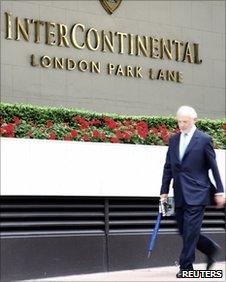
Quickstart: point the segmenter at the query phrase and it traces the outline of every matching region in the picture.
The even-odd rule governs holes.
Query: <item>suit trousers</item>
[[[177,207],[175,211],[176,213],[176,219],[178,224],[179,232],[183,239],[183,247],[180,256],[179,265],[180,263],[180,269],[193,270],[193,263],[195,260],[195,252],[196,248],[203,253],[208,256],[212,254],[215,248],[215,242],[206,236],[200,233],[203,219],[204,215],[205,206],[197,206],[189,205],[184,202],[183,207]]]

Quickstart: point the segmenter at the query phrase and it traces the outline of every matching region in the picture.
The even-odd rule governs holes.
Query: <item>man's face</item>
[[[185,132],[189,132],[195,123],[196,121],[197,120],[188,116],[177,116],[177,118],[179,129]]]

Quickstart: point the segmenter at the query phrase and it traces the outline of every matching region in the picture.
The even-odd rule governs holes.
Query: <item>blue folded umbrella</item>
[[[161,211],[160,213],[159,211],[158,215],[155,225],[152,235],[149,242],[148,253],[148,259],[150,256],[152,251],[153,251],[157,237],[158,231],[160,226],[162,215]]]
[[[159,203],[159,211],[155,225],[152,235],[150,237],[148,248],[148,259],[150,256],[152,251],[153,251],[157,237],[161,221],[162,217],[168,217],[174,215],[175,209],[174,197],[168,197],[166,201],[164,200],[160,200]]]
[[[168,217],[173,215],[175,210],[174,198],[173,197],[169,197],[168,196],[167,201],[161,200],[159,202],[159,211],[158,215],[153,232],[150,238],[148,248],[148,259],[150,256],[152,251],[153,251],[157,237],[162,217]]]

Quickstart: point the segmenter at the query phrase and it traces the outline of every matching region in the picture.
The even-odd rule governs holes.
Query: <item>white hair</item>
[[[197,113],[194,108],[193,108],[189,106],[181,106],[177,111],[176,115],[179,116],[187,116],[195,119],[196,117],[197,119]]]

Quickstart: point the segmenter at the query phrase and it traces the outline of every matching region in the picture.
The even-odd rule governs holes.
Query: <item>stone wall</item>
[[[123,1],[117,10],[111,16],[104,10],[99,1],[7,1],[3,0],[1,6],[1,93],[3,102],[82,108],[92,111],[142,115],[163,115],[174,114],[179,105],[186,104],[196,108],[200,117],[219,118],[225,116],[225,1]],[[27,43],[21,35],[21,40],[6,40],[6,19],[5,12],[11,12],[14,18],[18,17],[22,20],[26,18],[64,24],[71,28],[76,22],[84,25],[86,30],[92,27],[99,31],[122,32],[135,35],[169,39],[199,44],[199,56],[204,61],[200,64],[165,59],[155,59],[150,57],[130,55],[125,51],[123,55],[118,53],[116,48],[115,52],[97,50],[93,51],[86,48],[80,50],[72,47],[47,46],[44,41],[44,28],[41,34],[41,40],[40,44],[34,43],[34,31],[30,30],[30,39]],[[41,56],[47,55],[51,58],[71,58],[77,62],[81,60],[99,62],[101,67],[100,73],[83,72],[77,69],[70,71],[64,69],[44,68],[39,65],[35,67],[30,64],[31,54],[35,55],[37,62]],[[183,83],[158,79],[150,79],[147,72],[151,67],[156,73],[159,69],[180,71],[183,75]],[[115,69],[110,76],[107,72],[108,62],[115,65],[138,67],[142,68],[143,77],[128,77],[121,74],[115,76]],[[83,31],[79,30],[78,41],[82,42]]]

